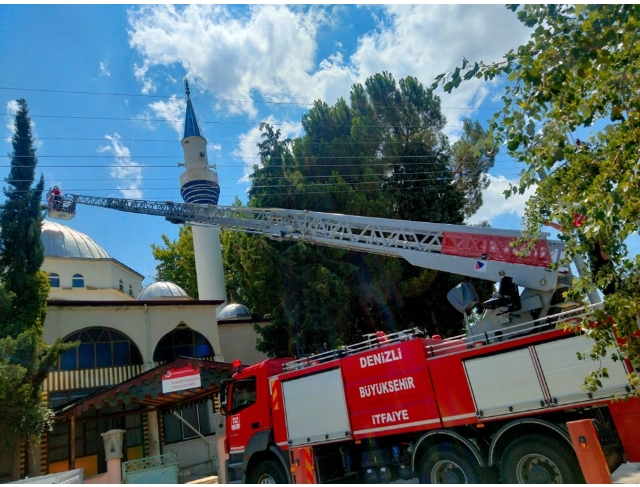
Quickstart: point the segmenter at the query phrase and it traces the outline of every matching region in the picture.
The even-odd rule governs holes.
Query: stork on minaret
[[[184,136],[181,142],[183,148],[185,171],[180,177],[181,195],[185,202],[190,203],[217,205],[220,191],[217,174],[209,167],[207,152],[207,141],[202,135],[191,101],[188,81],[185,77],[186,113],[185,117]],[[220,242],[220,232],[219,227],[194,225],[192,227],[199,300],[227,300]],[[224,307],[224,302],[218,309],[219,311]]]

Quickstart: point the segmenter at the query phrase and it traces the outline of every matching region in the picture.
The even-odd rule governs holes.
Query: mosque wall
[[[142,291],[142,276],[113,259],[95,259],[46,257],[41,269],[49,275],[54,273],[59,276],[57,286],[52,286],[49,299],[80,300],[132,300]],[[74,274],[79,276],[74,281]],[[122,281],[122,289],[119,288]]]
[[[59,337],[65,337],[78,330],[90,327],[102,327],[111,328],[124,334],[137,346],[145,364],[151,365],[154,351],[159,341],[180,324],[184,324],[203,335],[209,342],[213,348],[216,360],[223,361],[220,339],[215,319],[215,306],[210,304],[201,304],[191,301],[189,305],[181,304],[165,303],[160,306],[141,302],[129,303],[124,301],[118,304],[111,302],[104,305],[64,305],[48,304],[44,340],[50,345]]]
[[[263,361],[269,357],[262,352],[256,350],[257,334],[254,329],[254,321],[239,322],[238,321],[226,323],[218,322],[218,329],[220,338],[221,348],[224,353],[226,363],[240,358],[243,364],[248,365],[254,364]],[[267,323],[258,323],[258,326],[262,326]]]

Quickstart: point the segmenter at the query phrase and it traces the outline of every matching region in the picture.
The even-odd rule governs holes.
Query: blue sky
[[[47,189],[58,183],[64,192],[88,195],[181,201],[179,190],[182,126],[185,105],[183,79],[189,77],[193,104],[208,146],[209,163],[216,165],[221,187],[220,205],[230,205],[236,196],[245,204],[249,170],[256,161],[260,121],[267,121],[279,127],[286,138],[301,135],[300,118],[318,98],[332,105],[341,97],[348,98],[351,85],[381,71],[389,71],[397,80],[412,74],[428,87],[436,76],[459,65],[463,59],[495,61],[527,40],[530,32],[502,5],[373,5],[0,5],[3,27],[0,31],[0,95],[4,154],[10,154],[14,99],[27,99],[37,147],[38,173],[44,174]],[[153,282],[156,263],[151,254],[151,243],[161,244],[162,233],[175,240],[179,229],[161,218],[80,206],[76,217],[66,224],[98,241],[110,255],[145,276],[144,286]],[[477,81],[466,83],[452,94],[440,93],[448,123],[445,130],[453,142],[459,133],[464,116],[484,123],[495,111],[502,90],[498,85]],[[518,228],[525,198],[505,200],[502,194],[509,180],[516,180],[521,167],[502,154],[491,172],[493,183],[485,194],[485,205],[470,223],[486,218],[496,228]],[[8,175],[10,159],[5,157],[0,166],[2,177]]]

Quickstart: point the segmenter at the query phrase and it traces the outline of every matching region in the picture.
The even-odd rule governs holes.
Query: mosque
[[[219,406],[215,394],[222,379],[228,376],[232,360],[239,359],[247,365],[267,358],[255,349],[256,339],[254,324],[263,325],[246,307],[238,303],[226,304],[218,229],[200,226],[193,228],[199,300],[191,299],[182,288],[171,282],[156,282],[143,289],[143,275],[110,256],[106,250],[88,236],[56,221],[43,220],[42,231],[45,257],[42,269],[49,277],[51,289],[47,305],[44,340],[50,345],[60,338],[65,342],[79,342],[79,346],[61,356],[56,370],[50,373],[43,386],[44,398],[57,415],[54,430],[44,434],[36,460],[40,473],[44,475],[82,467],[86,478],[106,471],[102,433],[114,429],[124,429],[124,461],[172,453],[177,454],[180,471],[188,475],[208,475],[216,470],[216,426],[214,418]],[[186,169],[181,178],[181,193],[186,202],[217,203],[219,189],[216,175],[209,167],[206,155],[206,142],[199,129],[185,81],[187,105],[183,145]],[[187,389],[168,385],[171,372],[185,372],[196,381]]]

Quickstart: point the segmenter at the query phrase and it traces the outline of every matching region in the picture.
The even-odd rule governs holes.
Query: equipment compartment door
[[[484,417],[489,417],[508,414],[542,408],[546,401],[528,348],[505,353],[466,360],[464,364],[479,416]]]
[[[339,368],[282,382],[283,395],[288,435],[291,446],[295,446],[347,438],[351,437],[351,431],[349,423],[342,379]]]
[[[608,348],[606,357],[599,357],[599,360],[592,360],[588,355],[594,344],[593,340],[581,336],[577,336],[538,345],[534,347],[553,404],[567,404],[591,400],[590,398],[606,398],[619,394],[625,394],[630,386],[624,364],[619,360],[614,362],[611,357],[611,353],[618,351]],[[591,393],[583,389],[584,380],[590,372],[601,366],[607,369],[609,378],[601,378],[602,387]],[[586,354],[586,359],[578,360],[577,353]]]

